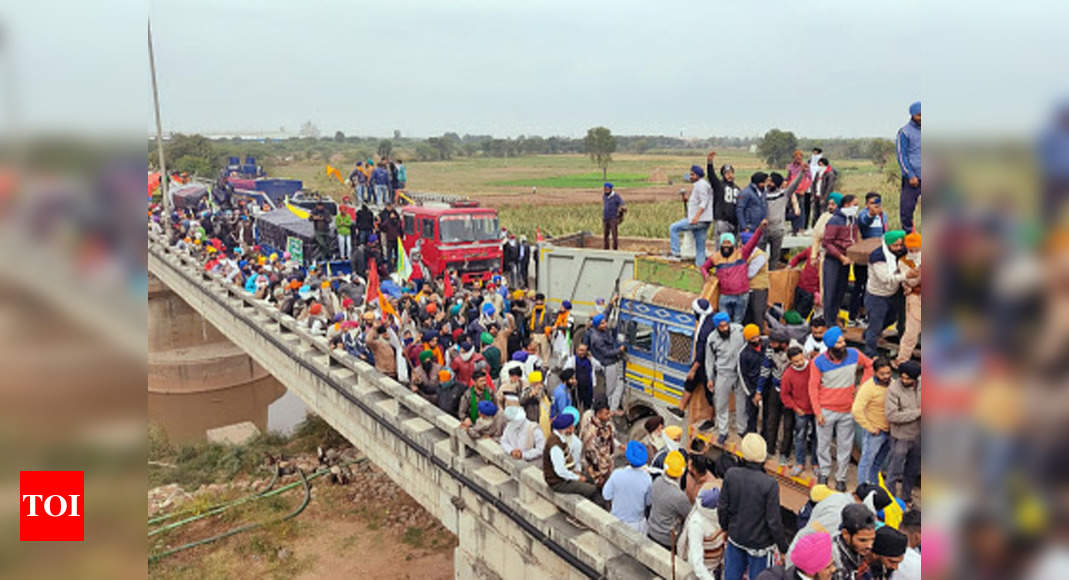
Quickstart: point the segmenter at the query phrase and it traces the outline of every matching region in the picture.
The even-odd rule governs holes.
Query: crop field
[[[601,233],[600,206],[602,175],[587,156],[579,155],[538,155],[510,158],[464,157],[438,162],[406,162],[410,190],[465,195],[499,209],[502,225],[515,233],[533,238],[537,226],[545,233],[557,235],[583,230]],[[678,190],[690,187],[682,178],[692,164],[705,165],[704,154],[687,155],[673,152],[664,154],[615,154],[607,176],[628,204],[629,211],[619,233],[626,236],[667,237],[667,225],[685,216]],[[884,208],[897,225],[898,199],[898,182],[886,178],[895,161],[882,171],[869,160],[832,160],[840,175],[838,191],[862,196],[871,190],[884,195]],[[304,161],[269,165],[265,169],[273,176],[303,179],[306,189],[316,189],[338,198],[348,189],[326,174],[324,162]],[[760,158],[746,150],[718,149],[717,166],[726,163],[734,165],[739,185],[747,183],[750,175],[757,171],[771,171]],[[331,163],[347,176],[356,160],[334,158]],[[785,168],[774,168],[783,174]]]

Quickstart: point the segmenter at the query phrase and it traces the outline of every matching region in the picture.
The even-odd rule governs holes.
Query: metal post
[[[162,139],[162,128],[157,83],[151,28],[151,20],[148,20],[148,45],[155,114],[156,130],[156,137],[161,177],[161,188],[164,210],[163,225],[168,244],[170,243],[171,231],[171,218],[172,212],[168,189],[169,179],[166,169]]]

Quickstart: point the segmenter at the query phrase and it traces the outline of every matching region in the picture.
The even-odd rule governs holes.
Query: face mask
[[[728,257],[733,253],[734,249],[733,247],[721,247],[720,250],[721,255],[726,258]]]
[[[404,339],[404,344],[407,346],[411,345],[413,341],[413,338],[409,337],[408,337]]]
[[[518,422],[525,418],[525,414],[523,408],[519,406],[507,406],[504,411],[504,415],[507,422],[511,423]]]
[[[858,206],[849,206],[851,207],[846,207],[841,210],[844,215],[848,217],[856,217],[858,212]]]
[[[678,451],[680,443],[672,439],[666,437],[664,440],[665,444],[665,448],[669,450],[669,452]]]

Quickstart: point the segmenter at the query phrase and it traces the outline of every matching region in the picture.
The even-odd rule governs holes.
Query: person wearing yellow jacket
[[[885,407],[887,388],[891,384],[892,372],[890,362],[884,357],[879,357],[874,361],[872,378],[861,385],[856,394],[851,410],[854,420],[864,431],[861,456],[858,466],[858,483],[878,483],[878,475],[890,449],[888,432],[889,428]]]

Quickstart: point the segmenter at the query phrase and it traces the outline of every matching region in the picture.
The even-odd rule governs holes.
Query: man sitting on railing
[[[563,413],[552,421],[552,431],[547,439],[543,455],[543,469],[545,482],[556,493],[574,494],[581,495],[593,501],[600,495],[597,487],[588,481],[586,477],[580,474],[580,459],[582,450],[580,441],[574,434],[574,417],[569,413]]]
[[[528,419],[523,409],[519,404],[519,398],[513,395],[509,395],[504,398],[504,411],[505,427],[500,439],[503,450],[515,459],[523,459],[527,461],[532,461],[541,457],[545,446],[546,438],[538,424]]]

